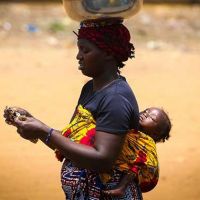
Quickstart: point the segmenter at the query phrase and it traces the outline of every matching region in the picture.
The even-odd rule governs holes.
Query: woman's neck
[[[105,87],[115,80],[119,78],[119,74],[118,73],[115,73],[111,74],[104,74],[98,77],[93,78],[93,91],[96,91],[101,89]]]

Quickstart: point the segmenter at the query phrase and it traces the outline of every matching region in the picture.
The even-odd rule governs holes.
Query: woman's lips
[[[81,70],[84,68],[83,64],[81,63],[79,63],[79,65],[78,69]]]

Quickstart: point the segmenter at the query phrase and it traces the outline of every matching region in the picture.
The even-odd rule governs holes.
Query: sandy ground
[[[200,200],[200,177],[199,173],[200,165],[199,133],[200,127],[199,113],[198,109],[200,105],[200,80],[199,76],[200,68],[200,25],[198,20],[200,16],[199,7],[159,6],[145,6],[139,16],[126,22],[134,36],[137,53],[136,59],[128,62],[122,73],[126,77],[137,97],[141,110],[149,106],[157,106],[162,107],[169,113],[173,126],[170,140],[163,144],[158,144],[158,152],[160,164],[160,179],[157,187],[152,191],[144,195],[145,200]],[[83,76],[78,70],[78,65],[76,59],[75,37],[71,34],[71,30],[79,26],[65,18],[65,22],[69,25],[68,31],[56,33],[49,32],[45,25],[56,19],[62,20],[65,15],[61,5],[0,4],[0,11],[0,106],[1,114],[6,105],[12,106],[16,105],[27,109],[35,116],[56,129],[62,129],[70,119],[82,86],[88,78]],[[21,139],[16,132],[15,128],[7,126],[1,116],[0,126],[0,200],[45,200],[65,199],[59,181],[61,163],[56,160],[52,151],[47,148],[40,142],[36,145]],[[32,22],[39,24],[40,31],[33,33],[26,32],[23,25]],[[8,21],[12,27],[9,26]]]

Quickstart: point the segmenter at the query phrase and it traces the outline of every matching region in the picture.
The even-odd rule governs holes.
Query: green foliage
[[[51,23],[50,23],[48,28],[51,32],[55,33],[59,32],[63,32],[66,31],[66,24],[63,23],[59,21],[55,21]]]

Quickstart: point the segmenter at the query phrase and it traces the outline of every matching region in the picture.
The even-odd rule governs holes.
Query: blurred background
[[[140,110],[153,106],[162,107],[169,115],[173,125],[169,141],[157,145],[160,167],[160,179],[156,188],[148,193],[144,194],[144,200],[200,200],[200,154],[199,143],[200,117],[198,109],[200,105],[200,13],[200,0],[182,0],[172,1],[146,0],[140,14],[124,21],[131,33],[132,39],[136,49],[136,58],[127,62],[122,72],[131,86],[138,100]],[[4,1],[0,1],[0,110],[3,115],[4,106],[17,106],[25,108],[42,121],[55,129],[61,129],[68,123],[77,102],[82,85],[89,79],[78,71],[76,40],[76,36],[71,32],[78,29],[79,23],[68,18],[60,1]],[[45,200],[64,199],[60,181],[60,173],[61,163],[56,160],[54,153],[41,143],[35,144],[22,139],[16,133],[16,129],[5,124],[3,117],[0,117],[0,200]]]

